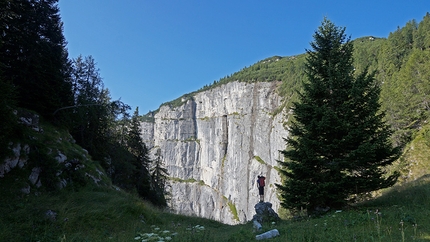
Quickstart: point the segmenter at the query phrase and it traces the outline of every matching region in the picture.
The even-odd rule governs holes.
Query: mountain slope
[[[230,223],[247,221],[252,212],[251,208],[254,179],[257,174],[269,172],[271,178],[267,182],[273,186],[280,179],[276,172],[272,172],[271,168],[276,168],[277,152],[285,147],[284,139],[288,133],[284,131],[289,121],[290,106],[296,99],[297,92],[305,80],[304,69],[306,54],[288,57],[274,56],[258,62],[199,90],[185,95],[171,102],[162,104],[159,109],[144,116],[142,136],[153,152],[160,150],[172,179],[172,206],[176,212],[207,217]],[[430,15],[426,15],[421,23],[414,26],[412,22],[390,34],[388,38],[363,37],[354,40],[354,64],[357,75],[366,70],[374,74],[378,85],[382,87],[381,103],[383,111],[387,112],[386,121],[394,129],[393,144],[403,147],[405,152],[397,166],[389,169],[401,169],[403,178],[398,182],[406,182],[414,180],[429,173],[428,169],[430,162],[428,156],[417,156],[411,151],[417,148],[424,150],[426,146],[416,145],[429,143],[429,135],[420,135],[430,116],[429,100],[430,92],[429,58],[430,54],[426,47],[430,47],[430,42],[419,47],[414,43],[424,35],[430,35],[430,32],[423,32],[419,36],[417,30],[430,19]],[[247,177],[236,183],[223,181],[224,177]],[[191,205],[183,207],[184,198],[193,193],[192,199],[185,201]],[[270,195],[271,202],[278,208],[277,196]],[[261,167],[251,165],[254,159],[263,161]],[[264,94],[263,86],[277,87]],[[234,204],[236,209],[225,210],[226,204]],[[269,127],[269,131],[254,132],[262,127]],[[209,206],[214,213],[208,213],[203,206]],[[274,134],[278,135],[273,143],[264,141],[271,140]],[[234,165],[225,170],[224,165],[230,162]],[[282,126],[271,127],[275,120]],[[189,180],[196,181],[197,185],[189,185]],[[186,172],[177,173],[178,168]],[[269,187],[270,194],[276,193]],[[417,174],[410,177],[409,173]],[[267,144],[277,144],[272,147]]]

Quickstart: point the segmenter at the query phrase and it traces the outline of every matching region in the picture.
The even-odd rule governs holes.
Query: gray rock
[[[25,194],[30,194],[31,189],[29,185],[28,184],[20,190],[22,191],[20,192],[23,192]]]
[[[58,163],[63,163],[67,160],[67,156],[63,154],[59,151],[58,150],[58,155],[54,158],[56,159]]]
[[[28,178],[30,182],[34,185],[36,185],[36,187],[40,187],[41,186],[41,182],[39,178],[40,172],[43,170],[39,167],[34,167],[36,168],[33,168],[31,173]]]
[[[256,235],[256,240],[260,240],[272,238],[280,235],[278,230],[277,229],[273,229],[273,230],[268,231],[259,235]]]
[[[278,215],[272,208],[272,204],[269,202],[259,202],[261,203],[257,203],[255,206],[254,205],[256,214],[254,215],[253,220],[257,221],[260,223],[271,221],[276,221],[280,220],[279,216]]]
[[[272,201],[275,209],[279,208],[279,202],[274,184],[281,182],[279,174],[275,169],[278,160],[282,160],[284,156],[278,151],[285,149],[286,145],[284,139],[289,135],[284,126],[286,119],[286,112],[278,110],[282,101],[276,90],[280,82],[259,82],[253,83],[233,82],[202,92],[198,92],[178,106],[162,105],[157,113],[152,113],[148,121],[141,123],[142,131],[142,138],[152,154],[152,159],[159,149],[171,178],[171,200],[170,208],[177,213],[214,219],[229,224],[235,224],[247,222],[254,212],[253,206],[259,199],[256,183],[257,175],[264,174],[266,178],[265,200]]]
[[[45,216],[46,218],[52,221],[55,221],[57,217],[57,213],[54,211],[49,209],[49,210],[46,211]]]
[[[22,168],[26,163],[28,159],[28,156],[30,149],[28,145],[15,144],[13,147],[11,143],[13,155],[12,156],[5,159],[0,165],[0,178],[5,176],[5,174],[6,174],[16,167]]]
[[[254,229],[257,229],[255,230],[260,231],[262,229],[262,225],[256,220],[253,220],[253,225]]]
[[[21,109],[18,113],[20,123],[25,125],[29,127],[37,128],[39,125],[39,119],[40,119],[39,115],[28,111],[22,110]]]

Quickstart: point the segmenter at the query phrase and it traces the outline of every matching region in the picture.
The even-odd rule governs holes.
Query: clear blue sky
[[[205,85],[253,64],[262,59],[276,55],[289,56],[304,53],[312,39],[313,34],[325,16],[338,26],[346,27],[346,32],[353,39],[366,36],[386,37],[398,27],[403,27],[407,21],[414,19],[419,22],[430,9],[430,0],[356,0],[352,1],[338,0],[226,0],[60,0],[59,5],[70,58],[75,58],[79,55],[87,56],[92,55],[96,61],[105,86],[109,89],[114,100],[120,99],[132,107],[131,113],[138,105],[140,114],[145,114],[150,110],[155,110],[163,103],[173,100],[187,93],[197,90]]]

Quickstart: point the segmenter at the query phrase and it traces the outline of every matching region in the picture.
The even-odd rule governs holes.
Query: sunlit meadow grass
[[[430,192],[429,181],[422,179],[421,180],[401,187],[395,187],[384,192],[382,196],[374,200],[352,206],[344,210],[332,211],[318,218],[310,218],[306,216],[291,217],[276,223],[263,223],[263,231],[255,231],[251,223],[231,226],[207,219],[178,215],[156,208],[134,196],[114,189],[89,187],[78,191],[63,191],[57,194],[45,195],[26,195],[10,192],[14,189],[3,187],[1,191],[0,241],[254,241],[257,234],[276,228],[281,235],[268,241],[379,241],[430,241]],[[56,213],[55,219],[50,218],[45,214],[49,209]]]

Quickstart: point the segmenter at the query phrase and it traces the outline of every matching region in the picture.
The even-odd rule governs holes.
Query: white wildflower
[[[143,234],[148,237],[151,237],[157,234],[154,233],[145,233],[147,234]]]

